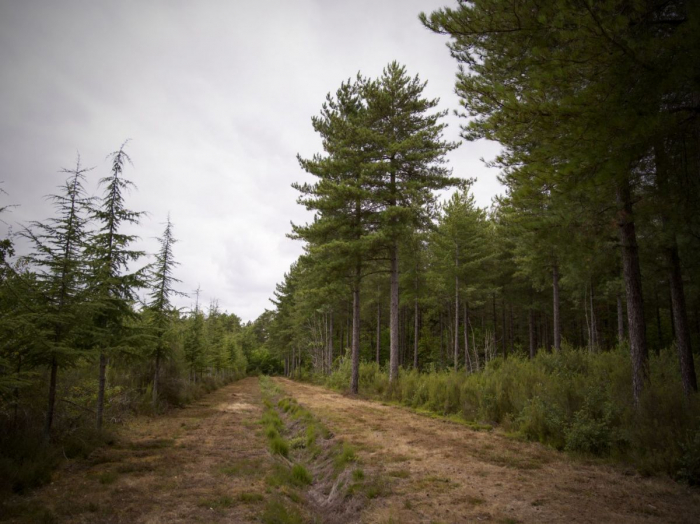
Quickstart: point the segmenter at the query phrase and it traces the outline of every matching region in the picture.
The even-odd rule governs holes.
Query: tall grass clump
[[[643,473],[666,473],[692,484],[700,484],[700,401],[696,396],[690,399],[684,398],[675,351],[670,348],[650,357],[651,381],[638,408],[633,405],[630,355],[624,348],[596,353],[566,347],[559,353],[540,352],[533,360],[519,354],[492,360],[478,373],[448,370],[424,373],[413,370],[402,370],[397,381],[389,385],[386,371],[374,363],[362,363],[360,369],[360,392],[365,395],[444,415],[457,415],[470,422],[497,424],[528,439],[541,442],[561,450],[613,459],[632,464]],[[341,363],[338,369],[325,380],[327,386],[341,390],[348,388],[350,376],[349,363]]]

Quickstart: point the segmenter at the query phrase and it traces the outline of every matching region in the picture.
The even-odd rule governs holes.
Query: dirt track
[[[351,443],[356,452],[367,479],[373,479],[374,491],[352,495],[363,510],[351,513],[352,521],[369,523],[450,522],[591,522],[699,522],[700,493],[665,479],[646,479],[614,467],[586,464],[536,444],[517,442],[492,432],[477,432],[461,425],[416,414],[405,409],[341,395],[313,386],[275,378],[277,384],[325,423],[336,439]],[[137,523],[221,522],[261,522],[267,509],[281,493],[270,488],[269,476],[279,462],[267,451],[267,442],[258,423],[262,413],[261,391],[256,378],[245,379],[219,390],[194,405],[159,418],[140,417],[125,427],[118,445],[96,451],[88,460],[69,462],[58,471],[51,484],[25,497],[14,497],[0,506],[0,520],[12,522]],[[334,515],[315,513],[304,497],[283,489],[280,496],[295,499],[307,521],[334,522]]]

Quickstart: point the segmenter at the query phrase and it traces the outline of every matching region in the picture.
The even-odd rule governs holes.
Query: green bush
[[[636,465],[641,472],[664,472],[691,483],[700,483],[700,403],[697,397],[685,399],[679,378],[677,356],[672,348],[650,356],[651,382],[637,408],[633,403],[629,352],[625,347],[596,354],[564,346],[560,353],[541,351],[532,361],[523,355],[514,355],[505,360],[498,358],[487,363],[480,372],[468,374],[463,371],[432,371],[424,374],[414,370],[401,370],[397,381],[389,386],[387,371],[374,363],[360,363],[360,393],[369,397],[398,402],[416,409],[425,409],[443,415],[459,416],[470,422],[497,424],[528,439],[573,452],[612,457]],[[350,381],[350,363],[346,358],[330,376],[317,379],[332,388],[346,391]]]

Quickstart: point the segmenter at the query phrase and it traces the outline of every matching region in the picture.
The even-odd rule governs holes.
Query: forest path
[[[246,378],[215,391],[189,406],[159,417],[138,417],[128,422],[115,446],[98,449],[86,460],[69,462],[55,473],[51,484],[28,495],[10,500],[4,508],[7,513],[4,519],[0,508],[0,522],[9,516],[9,522],[134,523],[228,522],[252,522],[261,511],[262,494],[265,490],[264,476],[271,470],[274,461],[267,450],[267,443],[258,423],[262,413],[261,393],[257,378]]]
[[[327,426],[334,442],[352,444],[358,459],[350,468],[362,470],[363,477],[339,476],[335,486],[346,493],[342,507],[324,512],[313,501],[316,483],[306,492],[269,484],[284,461],[271,455],[259,421],[264,410],[260,382],[255,378],[246,378],[213,392],[192,405],[159,417],[138,417],[126,424],[116,445],[95,450],[89,459],[69,461],[54,474],[53,483],[26,496],[16,496],[0,505],[0,522],[88,523],[283,522],[441,523],[484,522],[510,523],[583,522],[697,522],[700,511],[700,493],[663,478],[642,478],[613,467],[585,463],[537,444],[514,441],[494,432],[478,432],[451,421],[419,415],[405,408],[344,396],[321,387],[275,378],[281,396],[291,396]],[[306,517],[285,518],[270,511],[281,497],[287,504],[291,499]]]
[[[475,431],[457,423],[420,415],[403,408],[341,395],[323,388],[278,378],[275,382],[323,421],[337,437],[355,446],[361,465],[384,480],[385,493],[371,500],[360,517],[361,522],[467,522],[536,523],[559,522],[598,523],[634,522],[698,522],[700,511],[700,493],[664,478],[644,478],[618,468],[576,460],[538,444],[515,441],[493,432]]]

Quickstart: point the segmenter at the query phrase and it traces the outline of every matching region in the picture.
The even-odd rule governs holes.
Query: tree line
[[[632,396],[637,406],[649,384],[649,351],[674,346],[684,392],[688,398],[698,392],[694,352],[700,342],[699,244],[700,151],[698,59],[700,7],[694,2],[518,2],[482,0],[419,15],[427,29],[449,37],[449,51],[458,64],[456,88],[465,122],[460,133],[465,140],[487,139],[499,142],[503,151],[491,162],[506,190],[489,209],[478,209],[470,192],[471,180],[454,177],[445,164],[445,154],[458,145],[445,141],[437,101],[423,97],[424,83],[393,62],[378,79],[352,78],[329,95],[311,124],[322,139],[323,151],[309,159],[299,158],[302,168],[315,177],[314,183],[293,185],[300,191],[299,203],[315,213],[313,222],[293,226],[291,236],[304,242],[305,251],[277,287],[268,330],[268,345],[284,360],[286,373],[305,368],[328,374],[347,348],[352,365],[350,391],[358,392],[359,359],[386,364],[390,382],[395,380],[400,366],[426,370],[447,367],[475,372],[491,359],[575,346],[598,352],[622,345],[628,349],[632,365]],[[452,189],[451,198],[440,203],[437,194]]]
[[[146,253],[133,247],[138,237],[131,233],[144,214],[127,208],[126,196],[133,185],[124,175],[131,162],[124,144],[109,156],[109,173],[97,181],[102,194],[97,197],[88,196],[85,186],[92,170],[83,167],[79,157],[74,168],[61,170],[66,180],[49,199],[55,211],[47,220],[31,222],[2,241],[0,255],[0,419],[5,437],[38,433],[38,420],[43,418],[43,441],[55,440],[84,422],[86,412],[92,414],[94,426],[99,433],[110,408],[114,417],[121,403],[133,409],[146,404],[155,412],[167,404],[178,404],[198,383],[227,380],[247,372],[247,357],[258,344],[245,343],[247,328],[235,314],[222,313],[215,301],[204,312],[197,291],[195,306],[189,312],[177,308],[172,300],[181,293],[174,271],[178,265],[174,248],[176,241],[169,216],[155,254],[149,263]],[[21,257],[14,254],[18,236],[29,249]],[[57,411],[62,417],[56,432]],[[74,419],[76,408],[83,416]]]

